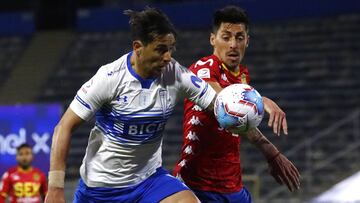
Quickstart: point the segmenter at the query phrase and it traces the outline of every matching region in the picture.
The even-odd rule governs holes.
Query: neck
[[[239,65],[238,65],[234,67],[226,65],[223,61],[222,62],[218,54],[214,51],[213,55],[215,55],[218,59],[223,65],[222,64],[223,68],[224,68],[230,72],[235,75],[239,74],[240,70]]]
[[[33,168],[30,166],[19,166],[17,167],[21,170],[19,171],[27,172],[31,170]]]
[[[136,73],[138,75],[142,78],[145,79],[151,76],[150,75],[145,72],[140,68],[138,67],[143,67],[141,63],[139,62],[139,58],[137,57],[135,53],[134,52],[130,58],[130,60],[132,67]]]

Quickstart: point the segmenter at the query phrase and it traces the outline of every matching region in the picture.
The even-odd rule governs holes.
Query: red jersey
[[[223,193],[239,192],[243,186],[242,181],[240,159],[240,136],[226,131],[219,126],[217,120],[204,111],[198,106],[186,99],[185,98],[184,109],[183,134],[183,145],[180,159],[175,167],[174,175],[182,178],[188,186],[193,189]],[[231,84],[238,83],[249,83],[249,76],[247,68],[240,65],[240,72],[236,76],[227,70],[226,66],[214,55],[202,58],[189,68],[193,72],[199,77],[206,81],[219,83],[222,88],[224,88]]]
[[[0,203],[3,203],[8,196],[11,203],[38,203],[42,202],[42,196],[45,196],[47,189],[47,183],[46,178],[43,172],[36,168],[31,168],[25,171],[19,167],[14,167],[5,172],[1,180],[0,187]]]

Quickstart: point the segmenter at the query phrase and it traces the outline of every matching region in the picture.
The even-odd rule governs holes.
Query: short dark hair
[[[25,148],[29,148],[32,149],[30,145],[26,143],[22,143],[24,144],[19,145],[16,150],[17,150],[18,153],[21,149]]]
[[[175,29],[173,25],[168,18],[163,12],[158,9],[154,8],[147,7],[142,11],[125,10],[123,14],[130,16],[129,22],[131,30],[132,40],[139,40],[145,45],[153,41],[156,37],[168,34],[173,34],[176,39],[177,34]]]
[[[249,28],[249,19],[247,15],[245,10],[237,6],[227,6],[223,8],[216,11],[215,12],[213,16],[213,33],[216,33],[220,27],[222,22],[223,23],[234,23],[232,24],[242,23],[244,24],[247,32],[248,32]]]

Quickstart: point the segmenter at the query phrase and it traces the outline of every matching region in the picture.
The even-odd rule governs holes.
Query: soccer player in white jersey
[[[204,109],[212,110],[215,92],[208,84],[171,58],[172,53],[175,47],[176,37],[175,29],[166,16],[160,10],[148,8],[140,12],[128,11],[124,12],[130,16],[130,24],[133,41],[132,43],[133,51],[125,54],[112,63],[102,66],[94,76],[79,89],[74,99],[54,130],[51,152],[51,160],[49,176],[49,189],[45,202],[64,202],[64,183],[66,160],[72,131],[83,122],[95,116],[96,123],[90,134],[85,156],[80,171],[81,178],[74,196],[74,202],[142,202],[146,203],[165,202],[173,203],[180,202],[189,203],[198,202],[197,198],[186,186],[163,169],[161,155],[162,147],[162,134],[166,122],[173,110],[179,93],[183,94],[189,99]]]

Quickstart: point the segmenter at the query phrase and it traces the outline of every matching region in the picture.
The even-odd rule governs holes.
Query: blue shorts
[[[251,195],[245,187],[243,187],[239,192],[231,193],[225,193],[225,194],[214,192],[210,192],[198,190],[193,190],[193,191],[198,198],[202,203],[252,203]]]
[[[190,190],[187,186],[177,179],[169,174],[169,172],[161,167],[159,167],[154,174],[144,181],[137,185],[124,188],[113,188],[91,187],[86,186],[82,179],[80,179],[79,184],[74,195],[73,203],[81,203],[85,202],[92,203],[105,202],[128,203],[156,203],[171,195],[184,190]]]

